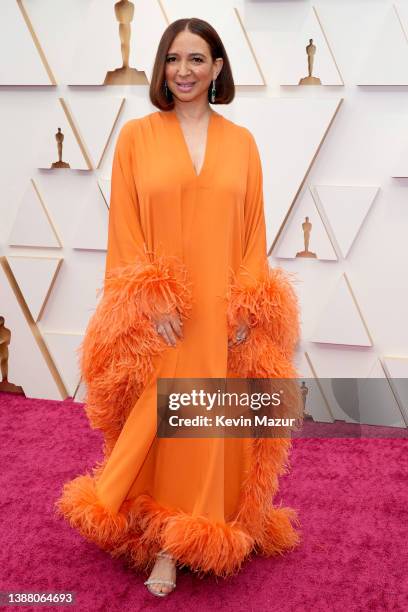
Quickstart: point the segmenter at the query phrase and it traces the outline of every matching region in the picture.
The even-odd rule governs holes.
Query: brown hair
[[[213,61],[220,56],[223,60],[223,66],[216,80],[216,94],[214,104],[228,104],[234,99],[235,93],[235,88],[230,63],[224,46],[216,30],[206,21],[196,18],[183,18],[175,21],[168,26],[164,32],[159,43],[153,69],[149,92],[149,96],[152,104],[162,110],[170,110],[174,108],[174,102],[172,94],[169,89],[167,98],[164,87],[166,56],[171,45],[174,39],[181,31],[186,30],[203,38],[208,44]],[[208,91],[208,100],[210,101],[211,85]]]

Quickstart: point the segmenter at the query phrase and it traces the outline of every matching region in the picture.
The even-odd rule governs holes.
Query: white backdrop
[[[323,0],[319,2],[259,0],[134,0],[131,65],[150,76],[158,41],[167,24],[180,17],[194,16],[209,20],[220,33],[230,58],[238,92],[232,105],[215,109],[253,132],[260,149],[264,173],[265,208],[271,266],[281,266],[296,273],[302,313],[302,338],[296,358],[302,375],[324,377],[388,377],[391,391],[393,377],[408,377],[408,276],[407,272],[408,186],[408,3],[383,0]],[[9,363],[9,381],[22,386],[28,396],[61,399],[68,396],[82,397],[75,352],[96,303],[96,290],[101,287],[104,270],[111,162],[117,133],[126,120],[154,111],[148,100],[148,85],[102,87],[105,72],[122,64],[112,0],[2,0],[0,7],[0,257],[0,312],[12,334]],[[399,402],[381,415],[365,415],[365,423],[408,424],[408,406],[398,393]],[[307,75],[306,45],[312,37],[317,47],[314,74],[322,79],[322,86],[297,86],[298,79]],[[336,409],[334,397],[315,397],[315,419],[349,418]],[[64,158],[69,158],[72,170],[46,170],[58,158],[54,135],[58,126],[64,131]],[[309,249],[317,253],[317,259],[296,259],[296,252],[303,250],[302,222],[307,215],[313,224]]]

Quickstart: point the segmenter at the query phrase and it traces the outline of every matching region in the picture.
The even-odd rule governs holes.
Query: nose
[[[188,62],[186,59],[182,59],[179,66],[178,74],[183,77],[189,74],[190,72],[189,65],[188,67]]]

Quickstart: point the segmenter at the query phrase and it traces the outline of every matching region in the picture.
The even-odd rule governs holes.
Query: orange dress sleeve
[[[133,174],[134,162],[132,148],[132,136],[134,139],[134,121],[130,121],[123,126],[118,137],[115,149],[112,166],[108,235],[108,244],[105,268],[105,278],[112,269],[134,263],[139,259],[147,261],[145,241],[140,220],[139,200]]]
[[[256,359],[261,360],[261,353],[266,350],[266,345],[271,342],[289,363],[293,356],[296,345],[300,335],[299,308],[297,296],[294,290],[290,273],[279,267],[272,269],[269,265],[267,255],[266,230],[264,210],[263,175],[261,160],[256,142],[250,131],[246,129],[249,139],[247,186],[244,206],[245,242],[244,252],[240,268],[231,278],[229,288],[228,322],[231,333],[243,319],[250,328],[249,340],[241,345],[236,352],[237,359],[248,359],[248,367],[239,371],[249,373],[251,369],[250,364],[255,363]],[[295,376],[295,370],[288,367],[287,376]]]
[[[122,128],[117,141],[113,160],[108,233],[108,244],[103,292],[102,297],[89,321],[79,350],[81,378],[86,384],[85,410],[92,428],[101,430],[105,437],[105,449],[107,453],[113,446],[133,405],[141,393],[154,369],[154,358],[167,348],[166,342],[156,331],[155,320],[158,315],[177,311],[182,319],[189,316],[192,301],[191,286],[187,269],[182,261],[174,256],[154,253],[147,250],[140,219],[139,202],[135,178],[136,167],[134,158],[137,133],[137,120],[130,120]]]
[[[261,279],[264,272],[264,268],[266,261],[267,248],[266,241],[266,231],[264,211],[263,182],[263,175],[261,162],[257,146],[254,137],[249,132],[249,155],[246,194],[244,208],[245,238],[244,255],[240,271],[240,282],[244,285],[249,285]]]
[[[140,218],[139,200],[136,186],[135,141],[137,137],[137,120],[131,120],[122,127],[116,144],[112,167],[111,190],[108,231],[108,244],[105,271],[104,293],[110,295],[116,305],[121,304],[124,308],[126,301],[129,315],[148,316],[151,320],[161,313],[170,313],[177,309],[181,315],[185,314],[185,290],[187,270],[180,260],[174,256],[157,255],[147,249]]]

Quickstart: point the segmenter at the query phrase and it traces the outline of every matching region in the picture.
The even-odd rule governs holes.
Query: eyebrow
[[[192,56],[199,55],[203,57],[205,57],[206,56],[202,53],[198,52],[192,52],[194,53],[190,53],[187,55]],[[169,53],[166,55],[180,55],[176,52],[172,52],[174,53]]]

